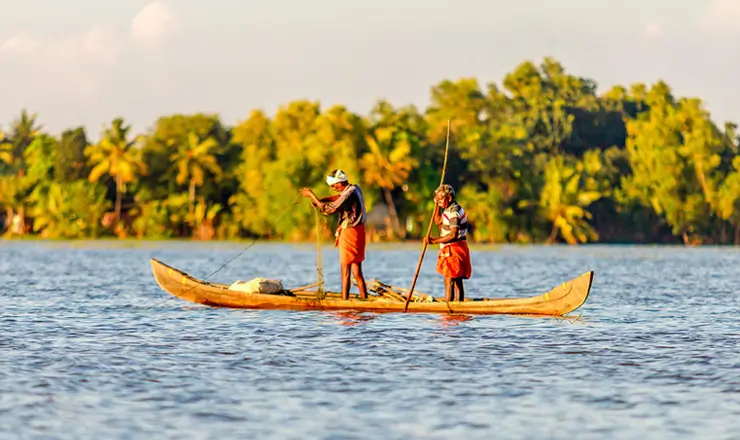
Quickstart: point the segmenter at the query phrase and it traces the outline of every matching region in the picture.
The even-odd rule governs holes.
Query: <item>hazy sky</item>
[[[667,80],[677,95],[701,97],[717,122],[740,121],[740,0],[191,0],[0,0],[3,22],[0,32],[0,127],[7,127],[24,107],[37,114],[44,127],[56,134],[66,127],[85,125],[96,140],[103,124],[121,115],[139,131],[147,130],[160,114],[200,112],[218,112],[227,125],[244,119],[254,107],[273,114],[278,107],[300,97],[320,101],[323,107],[339,103],[366,115],[376,100],[384,97],[397,105],[413,103],[423,108],[429,101],[430,87],[442,80],[474,76],[482,83],[499,82],[524,59],[539,62],[548,54],[560,60],[569,72],[597,80],[600,92],[615,84]]]

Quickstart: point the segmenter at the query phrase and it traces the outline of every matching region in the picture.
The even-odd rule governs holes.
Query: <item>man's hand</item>
[[[301,195],[302,195],[305,197],[312,198],[314,195],[313,191],[309,188],[302,188],[300,191]]]
[[[423,239],[423,244],[427,245],[432,244],[436,244],[435,241],[435,239],[431,237],[426,237],[426,235]]]

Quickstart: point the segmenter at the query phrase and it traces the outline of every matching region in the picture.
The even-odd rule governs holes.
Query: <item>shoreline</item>
[[[272,239],[224,239],[200,240],[189,238],[121,238],[111,237],[89,238],[44,238],[36,236],[14,237],[0,237],[0,243],[22,243],[26,242],[45,243],[89,243],[129,245],[138,243],[142,244],[153,243],[179,243],[195,245],[205,245],[209,244],[224,245],[286,245],[302,247],[316,247],[316,240],[300,240],[296,241]],[[536,242],[527,243],[507,242],[496,243],[474,242],[469,242],[470,249],[489,249],[502,247],[515,248],[540,247],[547,248],[582,248],[608,246],[613,247],[660,247],[691,248],[736,248],[740,249],[740,245],[726,244],[697,244],[646,242],[592,242],[575,244]],[[384,241],[368,242],[366,246],[375,248],[392,247],[416,248],[422,250],[422,240],[397,240],[395,241]],[[322,247],[334,248],[334,240],[321,240]],[[437,249],[436,245],[430,245],[426,251],[433,251]]]

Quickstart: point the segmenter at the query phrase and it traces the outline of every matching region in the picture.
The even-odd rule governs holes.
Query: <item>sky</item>
[[[319,101],[323,109],[339,103],[365,116],[379,98],[397,105],[415,104],[423,109],[429,104],[430,88],[444,79],[477,78],[482,87],[491,82],[501,83],[505,75],[527,59],[539,64],[547,55],[559,60],[569,73],[596,80],[600,93],[617,84],[668,82],[676,96],[701,97],[715,122],[740,121],[740,0],[208,0],[0,0],[3,22],[0,32],[0,128],[7,128],[24,108],[35,114],[45,130],[55,135],[70,127],[85,126],[91,139],[97,139],[104,125],[120,115],[138,132],[146,132],[160,115],[202,112],[219,114],[225,124],[232,125],[247,118],[252,109],[260,109],[271,115],[281,106],[299,98]]]

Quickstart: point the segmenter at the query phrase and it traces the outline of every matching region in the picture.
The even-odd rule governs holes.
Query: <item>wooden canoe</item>
[[[230,290],[228,285],[211,283],[194,278],[186,273],[152,258],[151,262],[153,274],[159,286],[167,292],[186,301],[216,307],[259,309],[313,310],[345,310],[375,312],[405,312],[405,289],[394,288],[378,282],[368,282],[369,299],[361,299],[358,294],[351,294],[349,300],[342,300],[340,294],[335,292],[325,292],[322,298],[317,290],[304,290],[307,288],[287,289],[274,294],[250,293]],[[558,286],[543,294],[524,298],[467,298],[463,301],[446,302],[443,298],[433,297],[420,293],[415,295],[409,303],[407,311],[412,313],[499,314],[512,314],[562,316],[580,307],[587,300],[595,272],[589,271]]]

